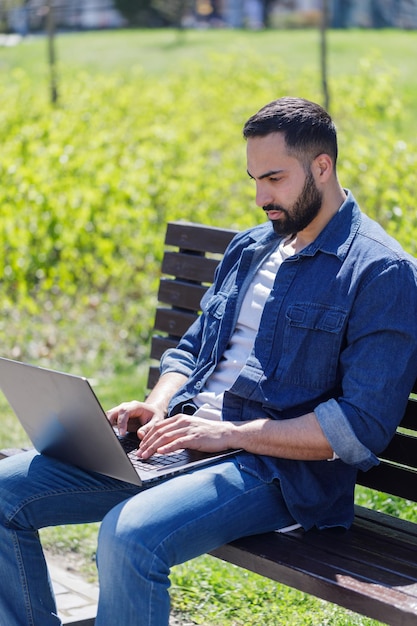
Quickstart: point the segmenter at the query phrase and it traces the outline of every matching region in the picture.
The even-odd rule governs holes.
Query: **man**
[[[32,624],[46,626],[58,623],[37,531],[41,526],[102,520],[97,553],[100,587],[97,626],[123,624],[161,626],[169,621],[169,568],[241,536],[300,525],[306,528],[349,527],[353,517],[353,494],[357,469],[368,469],[377,463],[376,454],[387,445],[403,413],[408,393],[417,375],[417,295],[415,262],[375,223],[361,213],[351,193],[340,186],[336,173],[337,149],[336,132],[331,118],[320,106],[299,98],[282,98],[262,108],[245,125],[248,173],[256,185],[256,201],[268,216],[266,223],[238,235],[231,243],[218,270],[214,284],[202,301],[202,314],[175,348],[166,352],[161,361],[161,378],[146,402],[124,402],[108,412],[109,421],[123,433],[138,419],[141,458],[186,447],[210,451],[234,448],[237,456],[162,482],[146,490],[96,474],[91,474],[32,452],[0,462],[0,572],[9,583],[0,594],[0,613],[7,626]]]

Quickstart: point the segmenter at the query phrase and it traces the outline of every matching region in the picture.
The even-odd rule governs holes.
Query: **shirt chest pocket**
[[[286,312],[282,353],[279,366],[279,378],[295,385],[323,390],[335,384],[337,376],[339,356],[342,344],[345,325],[348,312],[340,308],[314,303],[299,303],[289,306]]]
[[[203,315],[202,320],[203,324],[202,331],[202,342],[200,354],[200,359],[203,360],[208,359],[217,345],[219,337],[220,325],[221,325],[227,309],[228,294],[223,292],[219,292],[206,300],[203,305]]]
[[[226,308],[228,294],[224,292],[219,292],[211,297],[205,304],[203,312],[209,318],[213,318],[219,320],[223,318]]]

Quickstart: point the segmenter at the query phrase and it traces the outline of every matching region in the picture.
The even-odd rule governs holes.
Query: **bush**
[[[215,54],[205,66],[191,63],[174,75],[152,79],[136,67],[121,74],[63,76],[60,108],[51,109],[29,76],[19,69],[3,81],[0,97],[1,176],[0,201],[0,235],[4,243],[0,255],[3,349],[5,355],[70,367],[116,367],[121,363],[140,361],[145,356],[152,324],[166,220],[184,219],[241,228],[263,221],[262,211],[255,207],[253,187],[246,175],[245,148],[240,129],[247,117],[269,100],[291,92],[319,101],[318,78],[310,75],[288,76],[284,69],[266,65],[263,58]],[[396,133],[401,124],[401,107],[394,90],[394,75],[374,59],[368,59],[356,76],[341,76],[333,85],[334,117],[338,125],[341,148],[339,170],[342,183],[352,188],[365,211],[383,223],[414,254],[416,223],[411,172],[415,170],[416,140],[398,141]]]

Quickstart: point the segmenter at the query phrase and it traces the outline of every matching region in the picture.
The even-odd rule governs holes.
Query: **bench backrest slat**
[[[162,303],[168,304],[174,307],[178,307],[197,312],[199,309],[201,299],[208,288],[199,284],[193,284],[189,282],[185,282],[178,279],[172,280],[164,278],[161,278],[158,296],[158,300]]]
[[[176,345],[180,338],[199,313],[200,300],[213,279],[215,270],[228,244],[237,231],[184,222],[172,222],[168,224],[165,243],[167,247],[162,265],[162,274],[158,296],[159,304],[155,317],[155,334],[152,340],[151,353],[152,362],[149,372],[148,387],[152,389],[158,378],[159,372],[157,363],[165,350]],[[365,473],[359,471],[358,482],[363,485],[387,493],[400,496],[417,502],[417,400],[410,397],[401,426],[406,432],[398,432],[382,455],[380,465]],[[413,389],[417,394],[417,383]]]
[[[179,310],[164,308],[158,308],[155,318],[155,329],[165,332],[170,336],[181,337],[195,320],[197,315],[188,311]]]
[[[167,226],[167,230],[165,242],[168,245],[177,246],[186,250],[224,255],[223,254],[228,244],[238,231],[231,229],[227,229],[186,222],[170,222]]]
[[[417,501],[417,471],[413,468],[405,467],[398,465],[386,463],[382,461],[379,465],[374,467],[368,471],[358,473],[358,484],[372,489],[377,491],[404,498],[413,501]]]
[[[414,398],[410,398],[408,403],[406,409],[402,422],[402,427],[408,429],[413,430],[417,430],[417,402]]]
[[[162,273],[200,283],[209,283],[213,281],[214,276],[214,272],[218,264],[217,260],[204,257],[189,253],[173,252],[167,252],[165,253],[162,265]]]
[[[382,456],[386,460],[395,463],[406,465],[412,467],[416,462],[416,441],[415,437],[402,433],[398,432],[384,451]]]

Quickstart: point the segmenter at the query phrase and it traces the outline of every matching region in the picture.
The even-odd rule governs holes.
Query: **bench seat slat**
[[[357,505],[355,507],[355,520],[363,526],[368,524],[373,528],[378,529],[378,532],[382,530],[390,536],[396,537],[399,532],[403,541],[407,541],[413,545],[416,545],[417,540],[416,529],[416,525],[406,520],[374,510]]]
[[[226,545],[210,554],[304,592],[337,604],[351,610],[392,625],[415,626],[417,614],[416,603],[413,597],[410,603],[410,598],[399,590],[391,589],[377,583],[364,582],[345,573],[340,573],[332,569],[326,574],[327,563],[317,553],[317,561],[312,561],[304,558],[302,567],[292,558],[288,564],[285,558],[288,552],[293,546],[289,544],[286,552],[282,543],[288,543],[288,538],[280,539],[281,550],[283,557],[275,560],[270,552],[270,546],[266,546],[261,552],[253,551],[246,544],[246,540]]]
[[[417,616],[417,575],[415,526],[409,522],[397,525],[395,519],[379,513],[379,520],[387,520],[388,531],[395,532],[385,546],[385,527],[382,521],[376,526],[364,511],[356,517],[352,530],[340,534],[330,531],[305,533],[300,530],[284,535],[273,533],[243,539],[213,551],[213,555],[255,572],[319,597],[389,624],[415,624]],[[414,531],[414,543],[409,540]],[[399,555],[395,555],[397,545]],[[413,551],[409,550],[411,544]]]
[[[401,586],[414,588],[412,595],[417,598],[417,545],[409,542],[409,537],[399,532],[390,535],[382,524],[377,531],[374,525],[361,522],[360,518],[356,518],[352,531],[340,534],[326,531],[322,532],[313,531],[305,535],[305,542],[312,555],[320,552],[322,560],[326,560],[326,565],[333,566],[340,572],[344,569],[349,575],[354,574],[365,581],[382,583],[391,586]]]

